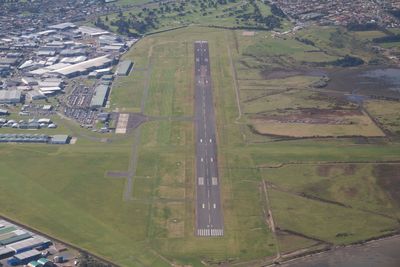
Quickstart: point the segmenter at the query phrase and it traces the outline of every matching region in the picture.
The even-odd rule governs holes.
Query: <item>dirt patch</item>
[[[346,188],[340,188],[340,190],[344,192],[346,196],[346,197],[350,198],[354,198],[357,194],[358,193],[358,189],[354,187],[350,187]]]
[[[131,113],[129,117],[129,119],[128,123],[127,128],[131,130],[136,128],[141,124],[147,121],[148,121],[148,119],[145,115],[138,113]]]
[[[107,171],[106,175],[110,177],[127,177],[129,175],[128,172],[111,171],[110,171]]]
[[[255,34],[255,32],[253,31],[243,31],[242,34],[242,36],[254,36]]]
[[[400,165],[381,164],[374,166],[373,173],[377,180],[377,184],[389,195],[398,206],[400,206]]]
[[[347,164],[349,165],[344,165],[343,168],[343,174],[346,175],[353,175],[355,174],[357,169],[357,165],[353,164]]]
[[[180,238],[184,237],[184,225],[185,227],[184,221],[176,219],[171,219],[167,221],[168,237],[173,238]]]
[[[359,136],[372,137],[382,137],[386,134],[373,122],[369,116],[359,109],[327,109],[306,108],[302,109],[291,109],[279,110],[275,113],[259,113],[249,116],[253,130],[257,134],[281,137],[307,138],[310,137],[355,137]]]
[[[329,177],[331,169],[335,167],[334,165],[330,165],[326,164],[327,165],[319,165],[317,168],[317,172],[318,176],[323,177]]]
[[[299,109],[289,112],[283,114],[261,115],[256,115],[251,118],[261,120],[272,121],[276,121],[282,123],[297,123],[318,124],[322,124],[339,125],[337,124],[346,125],[353,124],[353,122],[346,117],[353,116],[362,116],[363,114],[360,110],[356,109],[336,109],[324,109],[308,108],[303,109]]]
[[[329,177],[331,174],[333,170],[337,170],[341,171],[341,175],[347,175],[345,176],[354,175],[357,169],[357,165],[355,164],[325,164],[321,165],[318,165],[316,171],[319,177]]]
[[[263,70],[260,72],[261,76],[265,79],[282,79],[297,76],[305,76],[318,77],[322,77],[326,76],[326,72],[322,70],[292,70],[280,69],[276,69],[274,70]]]

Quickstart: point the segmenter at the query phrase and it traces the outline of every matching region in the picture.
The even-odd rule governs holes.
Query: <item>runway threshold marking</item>
[[[197,235],[200,236],[223,236],[223,231],[224,233],[223,229],[198,229],[197,231]]]

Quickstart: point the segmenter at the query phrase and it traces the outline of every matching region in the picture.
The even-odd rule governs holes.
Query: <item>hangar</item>
[[[21,101],[21,92],[17,90],[0,90],[0,103],[14,104],[22,102]]]

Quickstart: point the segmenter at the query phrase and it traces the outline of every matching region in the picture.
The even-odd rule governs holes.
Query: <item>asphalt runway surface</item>
[[[201,237],[220,236],[224,236],[223,216],[220,193],[220,185],[218,173],[216,135],[216,125],[211,80],[208,43],[205,41],[197,41],[194,43],[195,63],[195,117],[196,139],[196,231],[196,235]]]

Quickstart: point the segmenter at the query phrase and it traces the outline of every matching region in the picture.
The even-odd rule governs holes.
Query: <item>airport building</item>
[[[118,76],[127,76],[131,70],[133,65],[132,61],[128,60],[123,60],[125,61],[120,62],[119,66],[118,64],[117,72],[116,72]]]

